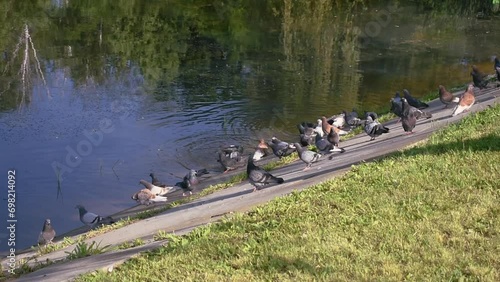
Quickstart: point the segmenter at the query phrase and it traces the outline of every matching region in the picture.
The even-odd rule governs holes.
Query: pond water
[[[500,40],[500,20],[494,16],[484,19],[476,17],[481,1],[468,1],[469,6],[451,1],[423,1],[428,5],[418,6],[412,1],[400,1],[397,7],[385,1],[361,1],[355,5],[348,1],[168,1],[100,1],[90,4],[86,1],[53,0],[49,1],[10,1],[1,8],[2,34],[0,44],[3,50],[0,104],[0,150],[3,181],[7,183],[6,170],[16,169],[16,247],[20,249],[35,243],[45,218],[50,218],[57,232],[61,234],[81,225],[75,205],[82,204],[89,210],[105,216],[136,205],[129,197],[139,188],[138,181],[154,171],[163,182],[173,184],[187,172],[186,168],[207,168],[215,173],[223,171],[216,161],[216,150],[220,145],[236,143],[252,149],[260,138],[269,138],[274,135],[287,140],[297,140],[296,124],[302,121],[315,121],[320,115],[331,115],[354,108],[360,111],[385,111],[395,91],[407,88],[417,97],[436,90],[439,83],[449,87],[469,82],[470,64],[476,64],[483,72],[492,73],[492,56],[497,53]],[[7,193],[5,189],[0,198],[3,202],[0,220],[7,221]],[[7,250],[7,230],[0,230],[0,251]],[[24,26],[27,22],[31,41],[26,45]]]

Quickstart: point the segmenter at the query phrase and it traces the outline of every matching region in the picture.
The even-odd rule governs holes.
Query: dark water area
[[[216,150],[222,144],[240,144],[251,150],[261,138],[279,137],[291,141],[298,139],[296,124],[302,121],[315,121],[320,115],[331,115],[354,108],[360,111],[385,111],[394,92],[407,88],[416,96],[426,95],[440,84],[450,87],[470,82],[470,66],[475,63],[484,73],[493,73],[492,57],[499,52],[500,24],[499,16],[477,13],[492,10],[484,1],[421,1],[398,1],[398,6],[386,1],[322,1],[143,1],[10,1],[1,7],[0,19],[2,26],[0,67],[3,71],[0,81],[0,163],[2,187],[0,220],[7,222],[7,170],[16,169],[16,248],[21,249],[35,243],[45,218],[50,218],[57,232],[61,234],[81,225],[75,205],[82,204],[89,210],[105,216],[136,205],[129,197],[140,188],[138,181],[154,171],[163,182],[174,185],[191,168],[207,168],[215,174],[223,171],[216,161]],[[8,232],[0,230],[0,251],[6,250]],[[26,41],[25,24],[29,27],[30,40]]]

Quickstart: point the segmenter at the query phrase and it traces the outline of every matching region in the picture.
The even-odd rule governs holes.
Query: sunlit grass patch
[[[150,280],[192,281],[313,281],[399,281],[403,280],[420,281],[500,281],[500,205],[500,141],[500,126],[497,121],[500,116],[500,105],[492,109],[467,117],[460,123],[449,127],[433,135],[423,144],[396,153],[379,161],[358,165],[342,176],[275,200],[268,204],[260,206],[247,213],[236,213],[220,222],[195,229],[192,233],[178,237],[170,244],[130,260],[110,273],[98,272],[80,277],[77,281],[99,281],[140,280],[146,277]]]

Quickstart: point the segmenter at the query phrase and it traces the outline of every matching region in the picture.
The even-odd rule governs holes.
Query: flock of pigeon
[[[306,164],[304,170],[310,169],[313,163],[319,160],[322,156],[330,154],[329,160],[334,152],[342,153],[346,150],[339,147],[340,136],[345,135],[355,127],[363,126],[366,134],[373,140],[382,134],[389,133],[389,129],[380,123],[376,112],[366,112],[363,119],[359,118],[358,113],[354,110],[350,112],[344,111],[340,114],[329,118],[323,116],[314,123],[303,122],[297,126],[299,131],[299,141],[294,143],[287,143],[273,136],[268,143],[261,139],[253,154],[245,155],[243,147],[235,145],[223,146],[218,151],[218,160],[224,168],[224,173],[242,167],[246,164],[246,170],[249,182],[254,188],[254,192],[268,185],[284,183],[284,179],[274,176],[254,163],[269,154],[267,150],[271,149],[273,154],[280,159],[297,151],[300,160]],[[155,177],[154,173],[150,173],[151,181],[139,180],[145,188],[132,195],[132,199],[143,205],[167,201],[166,195],[180,188],[183,192],[183,196],[192,195],[193,188],[200,182],[200,177],[209,173],[206,169],[195,170],[191,169],[181,181],[172,186],[162,183]],[[402,98],[398,91],[391,100],[391,112],[398,116],[406,134],[412,134],[418,119],[431,119],[432,114],[424,111],[429,105],[411,96],[410,92],[404,88]],[[446,90],[445,86],[439,85],[439,98],[446,108],[450,105],[456,103],[451,115],[454,116],[469,110],[475,102],[474,87],[481,89],[488,87],[487,75],[482,74],[476,66],[472,66],[471,75],[474,83],[468,85],[466,90],[460,97],[456,97]],[[86,210],[84,206],[77,205],[81,222],[92,228],[99,225],[112,223],[115,221],[110,217],[104,217]],[[46,219],[38,239],[38,245],[51,244],[56,234],[50,219]],[[498,82],[500,80],[500,60],[495,57],[494,68]],[[308,147],[313,144],[317,151],[312,151]]]

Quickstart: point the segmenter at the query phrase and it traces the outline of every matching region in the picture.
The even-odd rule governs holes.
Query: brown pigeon
[[[459,98],[458,97],[454,97],[452,93],[448,92],[444,86],[443,85],[439,85],[439,98],[442,103],[446,105],[445,106],[444,108],[447,108],[449,104],[453,103],[457,103],[459,102]]]
[[[143,205],[148,205],[152,203],[159,202],[165,202],[167,201],[167,197],[162,196],[158,196],[154,194],[148,189],[141,189],[141,190],[134,194],[131,198],[139,203]]]
[[[463,112],[467,112],[475,102],[474,89],[474,85],[470,84],[469,85],[466,92],[464,92],[460,98],[458,104],[453,111],[452,117],[453,116],[455,116]]]

